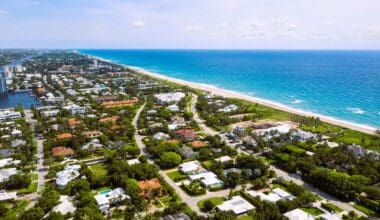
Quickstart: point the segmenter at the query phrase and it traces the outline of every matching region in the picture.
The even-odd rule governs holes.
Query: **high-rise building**
[[[7,79],[5,75],[4,69],[0,68],[0,94],[3,94],[8,92],[7,85]]]

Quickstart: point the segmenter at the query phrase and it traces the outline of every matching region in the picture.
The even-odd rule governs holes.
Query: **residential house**
[[[139,186],[141,192],[140,195],[145,198],[149,198],[159,196],[161,195],[161,187],[160,182],[158,178],[152,178],[154,179],[147,180],[143,180],[138,182],[138,186]]]
[[[181,129],[176,131],[176,137],[182,139],[187,142],[196,140],[198,139],[198,135],[197,134],[194,130],[190,129]]]
[[[254,209],[255,209],[255,207],[247,201],[240,196],[234,196],[229,200],[225,201],[221,204],[217,206],[217,209],[220,211],[227,211],[225,212],[232,211],[235,215],[239,215],[244,214]]]
[[[186,162],[179,165],[179,169],[182,173],[190,175],[193,175],[198,173],[203,169],[198,161],[188,161],[190,162]]]
[[[14,175],[19,173],[20,171],[15,168],[5,168],[0,170],[0,183],[7,181],[10,176]]]
[[[181,212],[182,213],[178,213],[164,216],[164,217],[160,219],[164,220],[191,220],[191,218],[187,215]]]
[[[178,106],[179,105],[173,104],[171,105],[170,105],[165,109],[167,109],[172,112],[179,112],[180,110]]]
[[[169,135],[162,132],[159,132],[155,134],[154,133],[153,138],[155,140],[167,140],[171,137]]]
[[[158,103],[162,105],[163,104],[165,104],[174,102],[178,102],[182,100],[185,96],[185,94],[181,92],[174,92],[172,93],[167,93],[155,94],[154,96],[154,100]]]
[[[0,159],[0,168],[7,166],[15,166],[21,163],[21,161],[19,160],[15,160],[12,158],[3,158],[5,159]]]
[[[103,135],[103,133],[99,131],[88,131],[84,132],[84,135],[88,138],[97,138]]]
[[[66,165],[64,169],[65,170],[60,171],[56,173],[56,184],[58,188],[63,188],[71,181],[75,179],[80,176],[79,169],[80,171],[81,166],[79,165]]]
[[[66,106],[65,106],[62,108],[68,111],[72,114],[74,115],[77,114],[83,114],[88,110],[84,107],[81,107],[81,106],[74,104]]]
[[[236,111],[238,108],[238,106],[234,104],[231,104],[223,108],[218,110],[218,112],[228,113],[231,112]]]
[[[66,147],[54,147],[53,149],[52,147],[52,152],[53,156],[59,156],[68,157],[72,157],[75,153],[75,152],[72,148]]]
[[[290,220],[314,220],[313,216],[310,214],[306,212],[301,209],[297,208],[297,209],[292,210],[285,213],[284,212],[284,216],[288,218]]]
[[[74,214],[76,210],[76,208],[74,204],[73,205],[73,200],[69,196],[63,195],[61,195],[59,199],[59,204],[52,208],[52,211],[55,212],[59,212],[63,215],[66,215],[70,213]]]
[[[58,140],[69,139],[73,137],[74,136],[70,133],[60,133],[62,134],[58,134],[56,137]]]
[[[210,171],[204,171],[206,172],[197,173],[199,174],[190,175],[189,178],[191,181],[198,180],[206,187],[213,189],[218,188],[223,186],[223,181],[222,181],[219,179],[218,179],[216,174]]]
[[[110,207],[110,206],[114,204],[125,200],[130,198],[127,194],[126,196],[124,189],[123,189],[120,187],[112,190],[108,189],[100,192],[96,195],[95,194],[95,199],[100,210],[104,213],[107,214]]]
[[[184,147],[179,148],[179,153],[183,158],[188,159],[195,159],[198,154],[195,152],[194,152],[192,148],[186,146],[182,146]]]
[[[0,202],[9,201],[16,200],[17,196],[17,191],[11,192],[7,192],[4,190],[0,190]]]

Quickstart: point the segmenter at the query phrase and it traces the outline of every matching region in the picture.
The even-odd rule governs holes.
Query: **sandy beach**
[[[335,125],[370,134],[375,134],[376,128],[368,126],[345,121],[341,120],[335,118],[317,114],[292,108],[282,104],[263,99],[242,94],[237,92],[219,88],[205,84],[190,82],[154,73],[138,67],[126,66],[128,68],[132,69],[137,72],[156,78],[163,80],[165,80],[193,88],[213,93],[220,96],[231,98],[236,98],[245,100],[267,106],[276,109],[304,116],[311,117],[319,117],[323,121]]]

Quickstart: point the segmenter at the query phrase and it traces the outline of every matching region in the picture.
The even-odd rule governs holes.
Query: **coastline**
[[[373,135],[377,129],[373,127],[365,125],[359,124],[354,123],[342,120],[327,116],[314,113],[292,108],[282,104],[267,100],[255,97],[242,94],[234,91],[223,89],[205,84],[197,83],[174,78],[166,76],[143,69],[143,68],[126,65],[124,66],[137,72],[155,78],[168,81],[185,86],[204,91],[209,92],[221,96],[229,98],[235,98],[244,100],[259,104],[279,110],[303,116],[310,117],[319,117],[321,121],[338,126],[354,130]],[[110,62],[109,60],[106,62]]]
[[[216,94],[217,95],[229,98],[235,98],[240,99],[259,104],[279,110],[287,112],[298,115],[309,117],[318,117],[322,121],[330,124],[373,135],[376,134],[377,128],[370,126],[347,121],[328,116],[306,111],[297,109],[272,101],[264,99],[243,94],[238,92],[220,88],[206,84],[192,82],[174,78],[149,71],[140,67],[132,66],[118,63],[112,60],[108,60],[101,57],[91,55],[83,53],[83,54],[102,61],[117,64],[133,70],[141,74],[147,75],[151,77],[172,82],[178,84],[200,90]]]

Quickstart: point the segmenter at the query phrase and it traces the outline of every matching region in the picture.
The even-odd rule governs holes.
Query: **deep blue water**
[[[80,52],[110,60],[116,63],[140,67],[160,74],[189,81],[208,84],[281,103],[297,109],[308,111],[357,123],[369,125],[375,127],[380,127],[380,51],[257,51],[211,50],[80,50]]]
[[[0,109],[5,108],[12,108],[22,106],[27,109],[29,109],[33,103],[35,106],[39,106],[41,104],[40,103],[36,97],[30,95],[30,92],[11,92],[13,93],[9,93],[6,95],[0,95]]]

